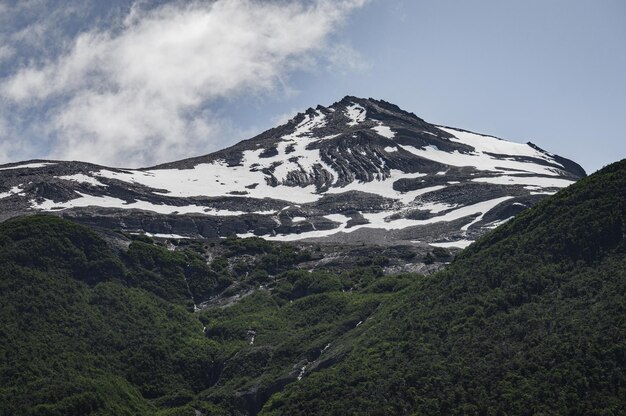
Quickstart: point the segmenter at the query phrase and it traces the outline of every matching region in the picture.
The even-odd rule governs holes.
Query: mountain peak
[[[347,95],[339,101],[331,105],[330,108],[343,107],[356,104],[366,109],[368,112],[376,115],[381,114],[394,115],[397,117],[401,116],[423,122],[424,121],[414,114],[406,111],[394,104],[381,99],[367,98],[363,98]]]
[[[76,162],[43,162],[0,167],[0,213],[4,218],[27,212],[53,212],[86,222],[139,232],[190,237],[215,237],[233,235],[253,235],[282,240],[317,238],[340,241],[401,241],[463,246],[496,225],[583,176],[585,172],[576,163],[547,152],[534,145],[509,142],[488,136],[431,124],[383,100],[347,96],[327,107],[320,105],[297,115],[290,121],[230,147],[211,154],[139,170],[107,168]]]

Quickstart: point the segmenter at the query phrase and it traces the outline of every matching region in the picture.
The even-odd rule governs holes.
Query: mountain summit
[[[0,166],[0,219],[40,211],[52,212],[84,223],[172,238],[189,237],[259,236],[279,240],[296,240],[322,238],[326,241],[345,242],[399,241],[461,247],[545,197],[585,176],[584,170],[574,162],[545,151],[531,143],[521,144],[458,129],[431,124],[385,101],[348,96],[328,107],[319,106],[298,114],[287,123],[230,147],[211,154],[141,169],[117,169],[79,162],[31,161]]]

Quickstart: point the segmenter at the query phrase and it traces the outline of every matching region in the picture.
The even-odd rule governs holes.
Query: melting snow
[[[243,159],[240,166],[229,166],[223,161],[218,161],[196,165],[193,169],[161,169],[146,171],[128,171],[119,173],[108,170],[101,170],[95,175],[138,184],[165,191],[156,193],[173,197],[210,196],[221,196],[234,192],[246,192],[246,196],[254,198],[269,198],[281,200],[288,198],[290,202],[303,203],[318,201],[323,195],[317,194],[314,184],[304,187],[291,187],[287,193],[284,187],[274,187],[267,184],[267,175],[261,171],[263,167],[267,167],[276,162],[283,162],[274,170],[274,175],[279,182],[286,180],[288,173],[294,171],[303,171],[309,174],[313,173],[314,165],[318,164],[332,174],[336,183],[339,174],[321,160],[319,149],[308,150],[307,146],[315,141],[333,138],[338,135],[327,136],[321,139],[311,136],[312,129],[325,126],[325,115],[318,111],[312,115],[307,115],[291,134],[283,136],[277,146],[278,154],[269,158],[260,158],[263,148],[243,151]],[[286,155],[286,148],[290,145],[294,147],[294,151]],[[294,163],[286,159],[297,159]]]
[[[391,210],[379,213],[367,214],[362,215],[371,222],[369,224],[355,226],[349,230],[366,227],[381,228],[389,230],[403,228],[416,225],[425,225],[444,221],[448,222],[478,213],[483,213],[488,211],[499,204],[513,197],[507,196],[486,201],[479,202],[479,203],[462,207],[449,212],[443,215],[423,220],[414,220],[405,218],[401,218],[390,222],[386,219],[396,211]]]
[[[508,175],[504,175],[499,177],[479,178],[472,179],[471,181],[495,184],[512,185],[529,185],[539,187],[540,190],[543,187],[556,187],[560,188],[568,186],[575,181],[560,178],[538,177],[528,177]]]
[[[515,161],[512,156],[506,157],[508,155],[525,156],[549,161],[554,164],[561,166],[546,154],[540,152],[528,145],[501,140],[491,136],[485,136],[473,133],[465,132],[449,128],[437,127],[455,136],[451,141],[472,146],[475,151],[471,153],[449,152],[443,151],[434,146],[426,146],[424,149],[406,145],[400,147],[418,156],[453,166],[473,166],[480,170],[494,171],[511,174],[511,171],[521,171],[525,173],[534,173],[558,177],[559,171],[553,167],[545,166],[528,161]],[[487,153],[505,155],[500,158],[493,156]]]
[[[542,192],[536,191],[531,191],[530,194],[533,195],[553,195],[557,192],[555,191],[540,191]]]
[[[465,248],[467,247],[475,241],[469,240],[460,240],[456,241],[450,242],[430,243],[431,246],[446,248],[452,247]]]
[[[374,130],[381,136],[391,139],[395,137],[395,133],[391,130],[391,128],[380,123],[379,125],[372,128]]]
[[[19,186],[13,186],[10,190],[6,192],[0,193],[0,199],[2,199],[10,196],[13,195],[22,193],[23,191],[21,188],[22,185],[17,185]]]
[[[353,103],[347,107],[345,113],[347,117],[351,120],[348,124],[350,126],[355,126],[360,123],[364,121],[366,116],[366,111],[363,107],[358,104]]]
[[[481,214],[471,222],[463,226],[460,230],[467,231],[469,227],[483,219],[485,213],[486,213],[500,203],[513,198],[513,196],[509,196],[505,197],[501,197],[496,200],[482,202],[478,204],[472,205],[476,208],[476,212]],[[493,201],[500,201],[494,204]]]
[[[188,239],[192,237],[178,235],[176,234],[153,233],[147,233],[146,231],[145,235],[149,237],[159,238],[178,239]]]
[[[252,232],[247,232],[249,233],[245,233],[235,234],[240,238],[247,238],[256,237],[256,235]]]
[[[106,187],[109,185],[104,184],[91,176],[90,176],[78,173],[80,174],[62,176],[56,177],[59,179],[74,181],[81,183],[85,183],[90,184],[95,186]]]
[[[336,194],[351,191],[358,191],[371,193],[380,195],[386,198],[398,199],[405,203],[412,202],[416,196],[439,189],[444,188],[444,186],[434,186],[404,193],[393,189],[393,183],[400,179],[412,179],[426,176],[426,174],[416,173],[412,173],[406,174],[399,170],[391,169],[389,173],[390,176],[385,180],[374,180],[370,182],[362,182],[354,181],[342,187],[329,188],[325,194]]]
[[[109,208],[132,209],[137,209],[156,212],[163,214],[190,214],[195,213],[208,215],[229,216],[243,215],[248,213],[241,211],[218,210],[208,207],[193,204],[184,206],[179,206],[160,204],[156,204],[146,201],[139,201],[129,202],[116,198],[108,196],[95,196],[78,192],[80,197],[69,201],[57,203],[51,200],[45,200],[39,203],[35,201],[31,201],[31,207],[43,210],[57,210],[61,209],[94,206],[103,206]],[[274,213],[274,211],[259,211],[250,213],[265,215]]]
[[[495,221],[491,223],[487,226],[487,228],[494,229],[503,224],[509,221],[513,218],[515,218],[512,216],[510,217],[499,221]],[[515,205],[514,203],[513,205]]]
[[[395,147],[388,146],[384,148],[384,151],[388,153],[392,153],[398,151],[398,149],[399,148]]]
[[[563,167],[560,163],[558,163],[551,157],[539,151],[527,144],[513,142],[502,140],[492,136],[478,134],[444,127],[438,127],[439,129],[451,134],[456,137],[453,141],[469,145],[475,148],[476,151],[482,153],[486,152],[505,155],[509,155],[524,156],[542,159],[557,165]]]
[[[426,225],[441,222],[447,222],[473,215],[480,214],[479,217],[463,228],[465,228],[481,219],[484,214],[501,203],[512,198],[512,196],[505,196],[458,208],[446,213],[442,215],[423,220],[417,220],[405,218],[400,218],[390,221],[390,217],[398,211],[391,209],[375,213],[362,213],[362,216],[370,222],[367,224],[360,224],[347,229],[343,226],[329,230],[318,230],[297,234],[279,235],[262,237],[269,240],[286,241],[292,241],[307,238],[313,238],[330,236],[339,232],[350,233],[358,229],[365,228],[375,228],[388,230],[401,229],[413,226]],[[425,207],[430,207],[426,203]],[[419,204],[415,206],[419,209]],[[330,214],[325,217],[331,217]]]
[[[244,152],[244,166],[229,166],[223,161],[196,165],[193,169],[171,169],[155,170],[147,172],[139,171],[117,174],[111,171],[105,170],[99,171],[97,175],[165,190],[155,193],[175,197],[184,197],[203,196],[212,197],[223,196],[233,192],[247,192],[247,196],[261,199],[266,197],[276,199],[282,199],[286,196],[284,188],[269,186],[265,180],[266,175],[260,170],[251,170],[255,160],[262,149]],[[289,195],[291,202],[312,202],[319,199],[319,195],[314,195],[315,187],[311,185]]]
[[[32,163],[14,166],[10,167],[0,168],[0,170],[20,169],[25,168],[38,168],[50,165],[56,164],[57,163],[47,162],[42,162],[40,163]]]
[[[328,214],[324,216],[324,217],[334,222],[338,222],[343,224],[345,225],[349,219],[350,217],[347,216],[342,214]]]
[[[452,209],[457,207],[459,205],[452,205],[444,203],[426,202],[428,203],[422,203],[419,205],[419,209],[423,210],[427,210],[431,212],[432,213],[438,213],[447,210]]]

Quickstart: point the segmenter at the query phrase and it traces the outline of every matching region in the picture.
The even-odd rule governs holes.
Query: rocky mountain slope
[[[117,169],[79,162],[35,161],[0,166],[0,219],[31,212],[52,212],[83,223],[167,237],[188,237],[261,236],[268,239],[283,240],[323,239],[333,243],[398,242],[426,243],[448,247],[462,247],[545,197],[585,176],[584,170],[574,162],[547,152],[532,144],[515,143],[458,129],[433,125],[387,102],[348,96],[328,107],[319,106],[299,114],[287,123],[225,149],[208,155],[141,169]]]

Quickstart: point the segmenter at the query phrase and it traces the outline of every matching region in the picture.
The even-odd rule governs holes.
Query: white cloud
[[[288,111],[284,112],[273,117],[271,119],[272,124],[277,126],[285,124],[290,120],[296,116],[302,109],[298,109],[292,108]]]
[[[0,116],[0,137],[3,137],[7,135],[7,129],[8,131],[7,124],[7,123],[5,119],[1,114]]]
[[[77,0],[65,0],[62,6],[51,0],[19,0],[10,5],[0,3],[0,43],[11,47],[15,52],[16,58],[21,59],[29,63],[41,63],[57,55],[59,50],[68,46],[68,34],[79,27],[79,22],[85,26],[93,22],[86,18],[89,13],[90,3]]]
[[[355,72],[364,72],[370,69],[371,65],[362,57],[360,53],[348,45],[344,44],[338,44],[330,48],[327,59],[329,64],[328,69],[332,71],[338,71],[344,75],[351,74]]]
[[[0,45],[0,63],[14,55],[15,51],[11,46],[7,45]]]
[[[174,3],[147,11],[137,7],[131,8],[122,25],[114,30],[91,30],[76,37],[66,53],[42,64],[25,66],[0,83],[0,93],[7,103],[20,111],[45,110],[46,116],[39,119],[48,135],[55,138],[52,158],[87,160],[107,164],[130,166],[145,165],[203,153],[214,149],[214,142],[222,130],[222,121],[207,110],[215,100],[246,94],[263,94],[285,89],[283,77],[291,71],[314,65],[322,55],[332,63],[335,49],[329,42],[329,38],[350,11],[363,5],[364,0],[275,2],[246,0],[219,0],[214,2]]]
[[[0,164],[7,163],[10,159],[10,154],[14,151],[17,144],[15,141],[10,139],[9,123],[4,115],[0,113]]]

